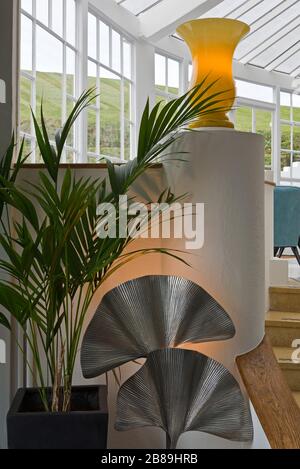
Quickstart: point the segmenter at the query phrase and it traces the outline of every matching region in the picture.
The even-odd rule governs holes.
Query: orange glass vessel
[[[191,127],[225,127],[234,128],[234,125],[229,120],[226,114],[233,106],[236,96],[236,89],[232,69],[232,64],[234,52],[239,42],[250,30],[248,25],[238,20],[215,18],[208,18],[189,21],[177,28],[177,32],[186,42],[191,52],[193,61],[193,73],[190,88],[200,84],[207,76],[206,85],[218,80],[209,90],[206,94],[208,96],[214,93],[221,92],[226,92],[214,99],[223,100],[211,108],[224,108],[224,110],[201,116]]]

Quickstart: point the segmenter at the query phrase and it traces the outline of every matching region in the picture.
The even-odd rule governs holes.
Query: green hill
[[[97,104],[100,108],[101,154],[118,157],[120,156],[120,130],[121,112],[120,106],[121,100],[121,83],[119,79],[100,78],[100,95],[97,99]],[[52,139],[57,128],[61,127],[62,93],[62,82],[60,74],[38,72],[36,81],[37,95],[37,109],[43,98],[44,113],[47,118],[47,123]],[[31,93],[30,88],[32,82],[21,76],[20,89],[21,98],[20,103],[21,130],[30,134],[30,110],[29,106]],[[259,110],[256,114],[256,120],[257,132],[265,136],[265,161],[267,167],[271,165],[271,113]],[[128,83],[124,85],[125,124],[125,157],[129,159],[130,153],[130,87]],[[96,152],[97,119],[95,110],[91,108],[88,112],[88,150],[92,153]],[[238,108],[237,113],[237,121],[236,128],[243,131],[252,131],[252,114],[250,108]],[[282,126],[282,148],[290,149],[290,130],[289,126]],[[66,85],[68,94],[73,95],[73,77],[68,75]],[[289,120],[290,116],[289,108],[282,106],[281,111],[281,118]],[[96,86],[96,78],[89,77],[88,87]],[[300,151],[300,129],[294,144]],[[300,108],[295,110],[294,119],[300,120]],[[289,164],[289,156],[282,159],[282,165]],[[67,113],[71,110],[73,103],[69,99],[67,109]],[[67,143],[72,146],[73,134]]]

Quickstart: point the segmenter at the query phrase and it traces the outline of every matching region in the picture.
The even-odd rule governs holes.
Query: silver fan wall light
[[[187,350],[181,350],[179,346],[188,343],[199,343],[231,339],[235,334],[235,328],[229,316],[217,301],[202,288],[189,280],[173,276],[146,276],[124,283],[115,288],[105,295],[84,335],[81,353],[82,372],[86,378],[93,378],[133,360],[143,357],[147,359],[145,365],[121,387],[118,398],[118,404],[116,428],[121,431],[144,426],[158,426],[166,431],[168,448],[175,448],[181,434],[190,430],[199,430],[236,441],[251,441],[253,437],[253,428],[249,407],[240,390],[238,383],[224,366],[200,353]]]
[[[123,364],[142,357],[146,358],[150,352],[160,349],[177,347],[185,343],[199,343],[231,339],[235,334],[235,328],[229,316],[217,301],[203,289],[191,281],[184,278],[173,276],[146,276],[123,283],[106,294],[98,308],[84,336],[81,351],[81,364],[84,378],[94,378]]]
[[[116,429],[122,431],[148,426],[156,426],[162,428],[166,433],[166,449],[175,449],[181,434],[188,431],[201,431],[234,441],[245,442],[253,441],[253,428],[250,410],[248,404],[242,394],[238,383],[226,368],[216,361],[198,352],[178,349],[165,349],[150,353],[144,366],[121,387],[118,397]]]

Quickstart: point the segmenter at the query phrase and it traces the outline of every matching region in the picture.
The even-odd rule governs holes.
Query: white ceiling
[[[300,0],[223,0],[216,3],[215,7],[207,10],[201,17],[222,17],[238,19],[250,25],[251,31],[245,39],[241,42],[236,51],[235,58],[243,64],[250,64],[267,70],[280,72],[296,78],[300,76]],[[120,5],[142,20],[146,20],[148,14],[161,11],[162,4],[168,0],[114,0]],[[190,0],[179,0],[182,2]]]

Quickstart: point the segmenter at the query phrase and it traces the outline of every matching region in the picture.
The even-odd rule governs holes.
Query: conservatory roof
[[[132,14],[138,17],[141,25],[141,33],[147,38],[157,38],[174,34],[177,26],[181,23],[191,18],[222,17],[238,19],[249,24],[251,28],[250,32],[237,48],[235,57],[240,63],[253,65],[262,69],[279,72],[295,78],[300,77],[300,0],[170,0],[115,0],[121,7],[126,9]]]

